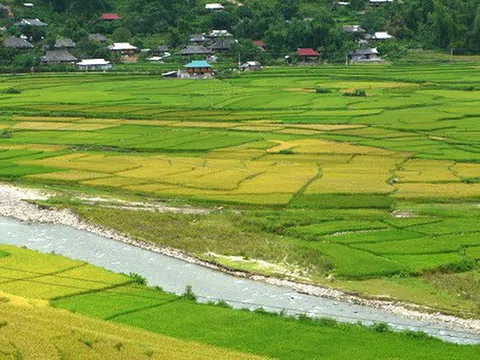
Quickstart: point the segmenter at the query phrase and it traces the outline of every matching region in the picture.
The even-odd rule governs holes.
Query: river
[[[409,329],[424,332],[447,341],[465,344],[480,343],[480,333],[451,329],[448,325],[424,321],[390,313],[385,310],[298,293],[290,289],[242,278],[238,278],[227,274],[112,240],[87,232],[61,225],[24,223],[12,218],[0,217],[0,243],[26,247],[46,253],[53,252],[117,272],[125,273],[134,272],[146,277],[149,285],[162,287],[166,291],[178,294],[183,293],[187,285],[191,285],[195,294],[203,301],[222,299],[237,308],[254,308],[261,307],[270,311],[279,311],[284,309],[290,314],[306,313],[312,316],[331,317],[339,321],[354,323],[360,321],[365,324],[380,322],[388,323],[392,328],[399,330]]]

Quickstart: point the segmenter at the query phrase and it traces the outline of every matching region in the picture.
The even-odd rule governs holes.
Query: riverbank
[[[37,223],[47,223],[68,226],[131,245],[153,252],[182,260],[189,263],[199,265],[236,276],[288,288],[302,294],[307,294],[343,302],[381,309],[393,314],[418,320],[430,325],[435,324],[446,328],[480,333],[480,320],[463,319],[438,313],[433,314],[425,312],[426,309],[416,305],[388,301],[370,300],[350,295],[334,289],[305,284],[297,282],[227,270],[211,263],[201,261],[178,250],[159,247],[152,244],[132,239],[112,230],[102,228],[85,222],[68,209],[45,209],[30,203],[29,201],[47,200],[52,194],[43,191],[21,188],[10,185],[0,185],[0,216],[11,217],[24,222]],[[164,211],[182,211],[182,208],[164,208]],[[201,209],[202,213],[209,210]],[[188,212],[193,210],[187,207]]]

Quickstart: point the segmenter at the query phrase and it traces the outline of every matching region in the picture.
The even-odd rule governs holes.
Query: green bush
[[[318,94],[324,94],[331,93],[332,91],[331,89],[325,88],[318,88],[314,91]]]
[[[147,283],[147,279],[138,274],[132,272],[128,274],[128,277],[132,279],[136,284],[142,285],[146,285]]]
[[[13,137],[13,133],[9,131],[3,130],[4,131],[0,131],[0,139],[4,139],[11,138]]]
[[[187,285],[184,293],[182,296],[183,299],[189,301],[197,301],[197,297],[196,296],[193,292],[192,287],[191,285]]]
[[[356,89],[354,91],[350,92],[345,92],[344,91],[343,96],[358,97],[366,97],[367,95],[365,91],[366,90]]]
[[[388,332],[391,330],[388,324],[383,322],[379,322],[381,323],[375,323],[371,328],[376,332],[385,333],[383,332]]]
[[[21,94],[21,91],[12,87],[7,89],[3,92],[6,94]]]

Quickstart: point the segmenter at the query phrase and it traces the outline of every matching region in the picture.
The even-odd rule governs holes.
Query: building
[[[73,64],[77,62],[78,60],[76,57],[71,54],[66,49],[63,49],[59,50],[47,50],[45,55],[42,58],[42,62],[48,64]]]
[[[159,45],[153,52],[154,54],[158,56],[163,56],[167,54],[169,54],[169,50],[168,46],[164,45]]]
[[[375,6],[379,6],[387,4],[392,3],[395,1],[393,0],[369,0],[370,5]]]
[[[112,69],[112,64],[104,59],[86,59],[76,64],[79,70],[88,71],[106,71]]]
[[[210,50],[214,52],[221,51],[226,51],[231,50],[233,44],[238,42],[236,40],[229,38],[222,38],[217,40],[210,46]]]
[[[116,13],[105,13],[101,15],[101,20],[106,21],[115,21],[123,19]]]
[[[311,62],[318,61],[320,57],[320,54],[315,50],[311,48],[300,48],[297,50],[297,54],[298,55],[302,62]]]
[[[218,38],[222,38],[233,37],[233,35],[226,30],[213,30],[208,34],[204,36],[207,38],[214,39]]]
[[[7,38],[4,42],[4,46],[7,48],[12,48],[20,50],[24,50],[33,49],[34,45],[27,41],[26,39],[22,38],[15,38],[11,37],[13,38]]]
[[[213,67],[209,62],[204,60],[198,61],[193,61],[184,66],[184,71],[181,77],[184,78],[210,78],[214,76],[214,71]]]
[[[394,37],[386,32],[375,32],[375,33],[367,37],[368,38],[372,40],[382,41],[389,40],[393,39]]]
[[[260,62],[256,61],[248,61],[240,66],[240,70],[245,71],[258,71],[263,69],[263,68]]]
[[[43,22],[38,19],[23,19],[20,21],[15,23],[14,25],[18,27],[32,26],[36,27],[40,27],[47,26],[47,24]]]
[[[192,43],[198,44],[202,44],[206,42],[207,41],[206,37],[202,34],[192,34],[191,36],[190,34],[189,41]]]
[[[129,43],[125,42],[126,43],[114,43],[108,47],[109,50],[113,52],[121,54],[123,56],[131,56],[137,53],[138,52],[138,48],[134,46]]]
[[[253,41],[253,45],[262,50],[265,51],[267,50],[267,46],[265,42],[261,40],[256,40],[258,41]]]
[[[368,48],[366,49],[358,49],[354,51],[349,54],[350,61],[353,63],[358,62],[379,62],[383,61],[380,57],[377,48]]]
[[[66,38],[64,39],[57,39],[54,46],[55,49],[72,49],[76,47],[76,43],[71,39]]]
[[[223,11],[225,9],[223,5],[218,3],[208,3],[205,5],[205,9],[207,10],[216,11]]]
[[[201,45],[189,45],[177,53],[179,55],[185,56],[204,55],[209,55],[213,52],[211,50]]]
[[[365,30],[359,25],[345,25],[347,26],[343,26],[343,28],[342,28],[344,32],[353,33],[365,33]]]
[[[92,41],[103,43],[107,42],[108,40],[108,38],[107,37],[103,35],[98,33],[94,33],[89,35],[89,40]]]

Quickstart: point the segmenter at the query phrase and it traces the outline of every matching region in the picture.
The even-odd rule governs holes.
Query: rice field
[[[320,356],[324,359],[349,359],[357,353],[359,359],[382,358],[410,359],[412,354],[427,358],[434,356],[439,359],[474,358],[478,351],[478,346],[460,346],[414,333],[379,332],[365,326],[340,324],[326,318],[318,321],[297,319],[255,312],[235,310],[220,304],[202,304],[143,285],[130,283],[127,277],[62,257],[0,244],[0,268],[13,268],[26,276],[22,280],[11,278],[7,289],[5,281],[0,282],[0,356],[4,359],[227,359],[310,359]],[[72,292],[73,283],[85,287],[82,292]],[[28,292],[21,283],[25,281],[30,282]],[[372,349],[371,343],[382,344]],[[98,284],[110,284],[103,289]],[[59,288],[68,289],[59,293]]]
[[[35,186],[48,186],[66,193],[104,194],[111,196],[241,210],[244,216],[235,224],[232,238],[207,236],[192,245],[199,233],[192,230],[183,242],[169,243],[166,236],[151,236],[135,229],[140,215],[126,211],[114,214],[125,223],[117,222],[109,209],[75,209],[90,220],[165,245],[176,247],[202,258],[209,252],[258,259],[307,270],[311,282],[323,283],[329,275],[360,285],[400,276],[423,278],[433,272],[471,272],[478,268],[478,203],[480,199],[480,111],[479,100],[480,78],[473,64],[410,66],[274,68],[225,80],[199,81],[172,81],[141,74],[131,75],[127,82],[121,74],[39,75],[1,78],[0,90],[12,87],[22,91],[16,95],[0,95],[0,179]],[[366,97],[344,96],[345,91],[365,89]],[[202,230],[214,232],[222,228],[206,222]],[[156,219],[151,219],[150,233],[158,235]],[[257,213],[272,212],[266,221],[258,221]],[[470,310],[476,307],[466,298],[461,306]],[[317,87],[331,89],[329,94],[316,94]],[[178,226],[168,234],[178,240]],[[299,218],[312,214],[309,222]],[[225,215],[229,230],[232,221]],[[182,224],[194,221],[187,217]],[[452,306],[443,302],[450,312]]]

